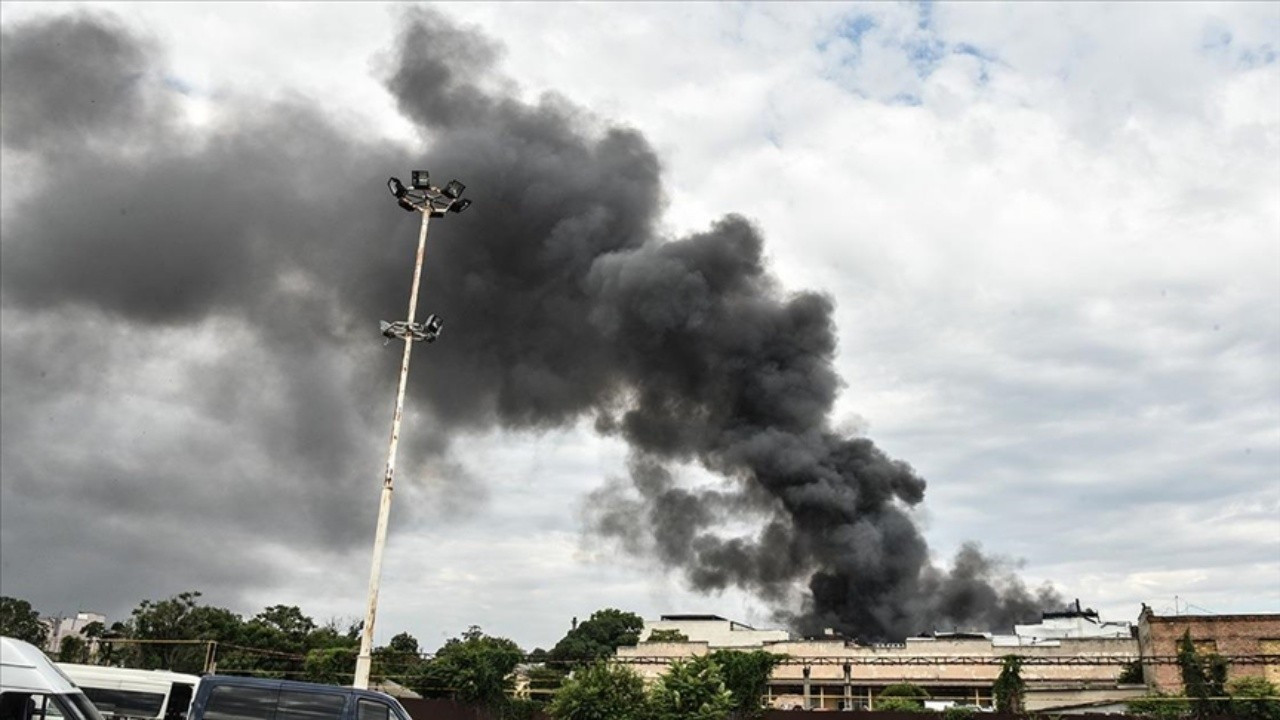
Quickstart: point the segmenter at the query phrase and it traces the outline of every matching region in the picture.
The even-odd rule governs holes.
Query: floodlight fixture
[[[454,179],[449,182],[442,191],[445,196],[455,200],[460,198],[465,189],[465,185],[458,180]]]
[[[467,209],[473,202],[469,199],[459,199],[452,203],[450,207],[450,210],[456,213],[460,213]]]
[[[399,179],[392,176],[387,182],[388,190],[397,198],[402,200],[407,193],[407,190]]]
[[[399,206],[407,212],[414,212],[418,210],[418,207],[404,197],[399,197],[397,201]]]
[[[411,172],[411,186],[415,189],[430,189],[429,172],[424,170],[416,170]]]

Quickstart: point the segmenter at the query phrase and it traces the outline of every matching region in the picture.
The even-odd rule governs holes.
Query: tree
[[[733,699],[724,682],[720,667],[710,656],[700,656],[687,661],[675,661],[652,689],[650,696],[650,720],[724,720],[733,709]]]
[[[1230,716],[1244,720],[1280,720],[1280,688],[1263,677],[1247,676],[1232,680],[1227,689],[1231,697],[1230,704]]]
[[[924,710],[924,700],[930,697],[929,693],[919,686],[909,683],[898,683],[885,687],[876,700],[875,705],[875,710],[915,712]]]
[[[1121,672],[1117,679],[1118,684],[1142,684],[1145,682],[1143,668],[1141,660],[1134,660],[1123,665]]]
[[[313,648],[306,655],[304,662],[304,680],[325,684],[340,685],[349,684],[353,678],[358,650],[354,647]]]
[[[6,596],[0,596],[0,634],[28,642],[37,647],[43,648],[48,639],[48,627],[40,621],[38,612],[34,610],[28,601]]]
[[[402,632],[393,637],[387,646],[373,649],[373,675],[405,684],[411,682],[418,674],[422,660],[418,642],[413,636],[406,632]]]
[[[451,639],[438,650],[434,659],[424,664],[422,671],[414,682],[414,689],[426,696],[450,696],[459,701],[480,705],[490,711],[498,711],[506,704],[507,693],[512,687],[511,675],[524,656],[520,648],[510,639],[486,636],[478,626],[471,626],[461,637]]]
[[[997,711],[1005,713],[1020,713],[1023,709],[1023,697],[1025,690],[1025,682],[1021,676],[1021,669],[1022,661],[1019,656],[1010,654],[1002,657],[1002,669],[993,687]]]
[[[642,678],[631,669],[623,666],[600,661],[576,672],[561,688],[547,709],[547,713],[555,720],[647,720],[645,687]]]
[[[1215,653],[1202,657],[1193,642],[1188,629],[1178,643],[1177,659],[1187,697],[1191,699],[1195,716],[1202,718],[1221,713],[1226,709],[1221,699],[1226,694],[1225,685],[1227,668],[1225,659]]]
[[[613,655],[617,647],[637,644],[640,632],[643,628],[643,620],[636,614],[610,608],[597,611],[588,619],[569,631],[549,653],[549,661],[580,667]]]
[[[143,600],[131,613],[131,636],[136,639],[157,641],[200,640],[226,642],[254,646],[257,640],[251,636],[246,639],[243,621],[240,616],[224,608],[201,606],[198,601],[201,596],[200,591],[187,591],[162,601]],[[137,646],[136,664],[145,669],[165,669],[183,672],[197,673],[203,671],[207,648],[205,644],[156,642]],[[224,669],[259,669],[259,655],[230,652],[219,656],[219,665]]]
[[[725,685],[732,695],[734,716],[738,718],[759,718],[764,711],[763,696],[767,693],[768,681],[774,668],[785,657],[759,650],[751,651],[718,650],[710,655],[720,668]]]
[[[688,636],[676,629],[657,629],[652,631],[645,641],[648,643],[687,643],[689,640]]]
[[[89,648],[84,639],[76,635],[67,635],[61,639],[58,655],[58,661],[68,663],[84,663],[88,662],[88,652]]]
[[[316,623],[309,617],[304,615],[297,606],[276,605],[265,609],[253,618],[250,622],[257,623],[277,630],[294,640],[301,641],[308,635],[316,629]]]

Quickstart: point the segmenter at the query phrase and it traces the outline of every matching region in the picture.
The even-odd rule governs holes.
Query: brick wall
[[[1177,664],[1153,662],[1154,658],[1171,658],[1177,656],[1177,643],[1188,630],[1198,650],[1202,652],[1214,652],[1227,658],[1274,654],[1280,643],[1280,614],[1157,616],[1147,607],[1139,618],[1139,649],[1144,661],[1144,679],[1150,689],[1165,692],[1182,692],[1181,672]],[[1228,669],[1228,680],[1246,676],[1280,677],[1280,662],[1274,659],[1269,662],[1233,662]]]

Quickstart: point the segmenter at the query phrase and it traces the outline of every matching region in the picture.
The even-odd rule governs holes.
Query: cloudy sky
[[[910,518],[927,571],[948,571],[965,543],[979,542],[993,584],[1007,591],[1013,572],[1031,593],[1046,584],[1115,620],[1134,620],[1143,601],[1160,611],[1280,612],[1280,6],[1273,4],[442,4],[416,10],[371,4],[195,4],[79,5],[3,3],[0,271],[0,593],[26,598],[48,615],[94,609],[120,620],[139,601],[199,588],[209,601],[251,614],[269,603],[297,604],[318,620],[361,616],[400,348],[382,343],[376,321],[403,317],[418,220],[396,208],[382,183],[417,167],[468,182],[473,208],[432,224],[421,307],[446,319],[440,342],[415,348],[377,640],[407,629],[430,648],[474,623],[529,648],[554,644],[574,618],[611,605],[641,613],[712,612],[767,626],[811,601],[804,578],[704,573],[719,554],[675,555],[670,526],[618,528],[619,509],[655,523],[661,506],[636,457],[661,460],[665,491],[722,503],[691,521],[697,543],[738,536],[767,557],[760,529],[782,516],[803,536],[804,513],[755,477],[761,466],[704,432],[720,401],[761,375],[736,375],[740,338],[767,324],[751,362],[791,378],[772,398],[800,399],[757,435],[869,439],[908,476],[872,514]],[[849,554],[897,557],[891,524],[873,521]],[[668,338],[718,338],[685,375],[685,344]],[[842,564],[813,550],[797,568]],[[671,279],[697,276],[711,300]]]

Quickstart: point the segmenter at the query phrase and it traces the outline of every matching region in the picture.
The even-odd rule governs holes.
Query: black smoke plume
[[[662,238],[655,227],[664,205],[658,157],[641,133],[602,121],[554,94],[528,103],[497,87],[498,45],[433,13],[415,9],[385,64],[385,83],[429,150],[416,159],[396,143],[369,140],[323,103],[226,97],[221,118],[199,133],[182,123],[160,48],[103,16],[85,14],[39,21],[6,30],[3,39],[3,139],[7,171],[0,277],[5,314],[3,491],[30,509],[51,497],[79,497],[115,522],[162,516],[200,517],[245,537],[246,549],[265,538],[340,549],[366,541],[372,514],[348,512],[378,456],[368,428],[382,432],[382,403],[396,358],[370,336],[378,318],[401,318],[407,262],[405,246],[384,240],[413,233],[381,189],[385,177],[421,165],[465,179],[476,207],[447,221],[448,241],[430,242],[424,279],[430,310],[446,318],[446,330],[412,385],[414,407],[428,407],[433,422],[406,427],[406,447],[448,453],[449,429],[560,427],[588,416],[633,448],[630,483],[610,485],[590,498],[590,528],[683,573],[700,590],[747,588],[803,630],[831,627],[865,639],[890,639],[937,627],[1002,628],[1033,615],[1048,597],[1033,598],[1004,567],[967,546],[948,572],[935,568],[910,510],[924,499],[925,480],[868,441],[833,431],[829,417],[841,382],[833,368],[836,338],[828,296],[780,289],[762,260],[763,239],[748,219],[730,214],[692,237]],[[90,415],[111,416],[110,377],[123,363],[146,362],[135,333],[202,331],[217,359],[191,378],[185,408],[202,422],[161,449],[105,436],[85,437],[92,459],[58,459],[58,473],[47,473],[51,434],[94,428]],[[38,509],[20,513],[5,502],[6,567],[52,532]],[[74,397],[94,399],[90,409],[44,424],[48,408]],[[716,487],[690,486],[676,476],[692,463],[722,478]],[[189,557],[223,582],[235,573]],[[729,533],[725,526],[748,522],[753,531]]]

